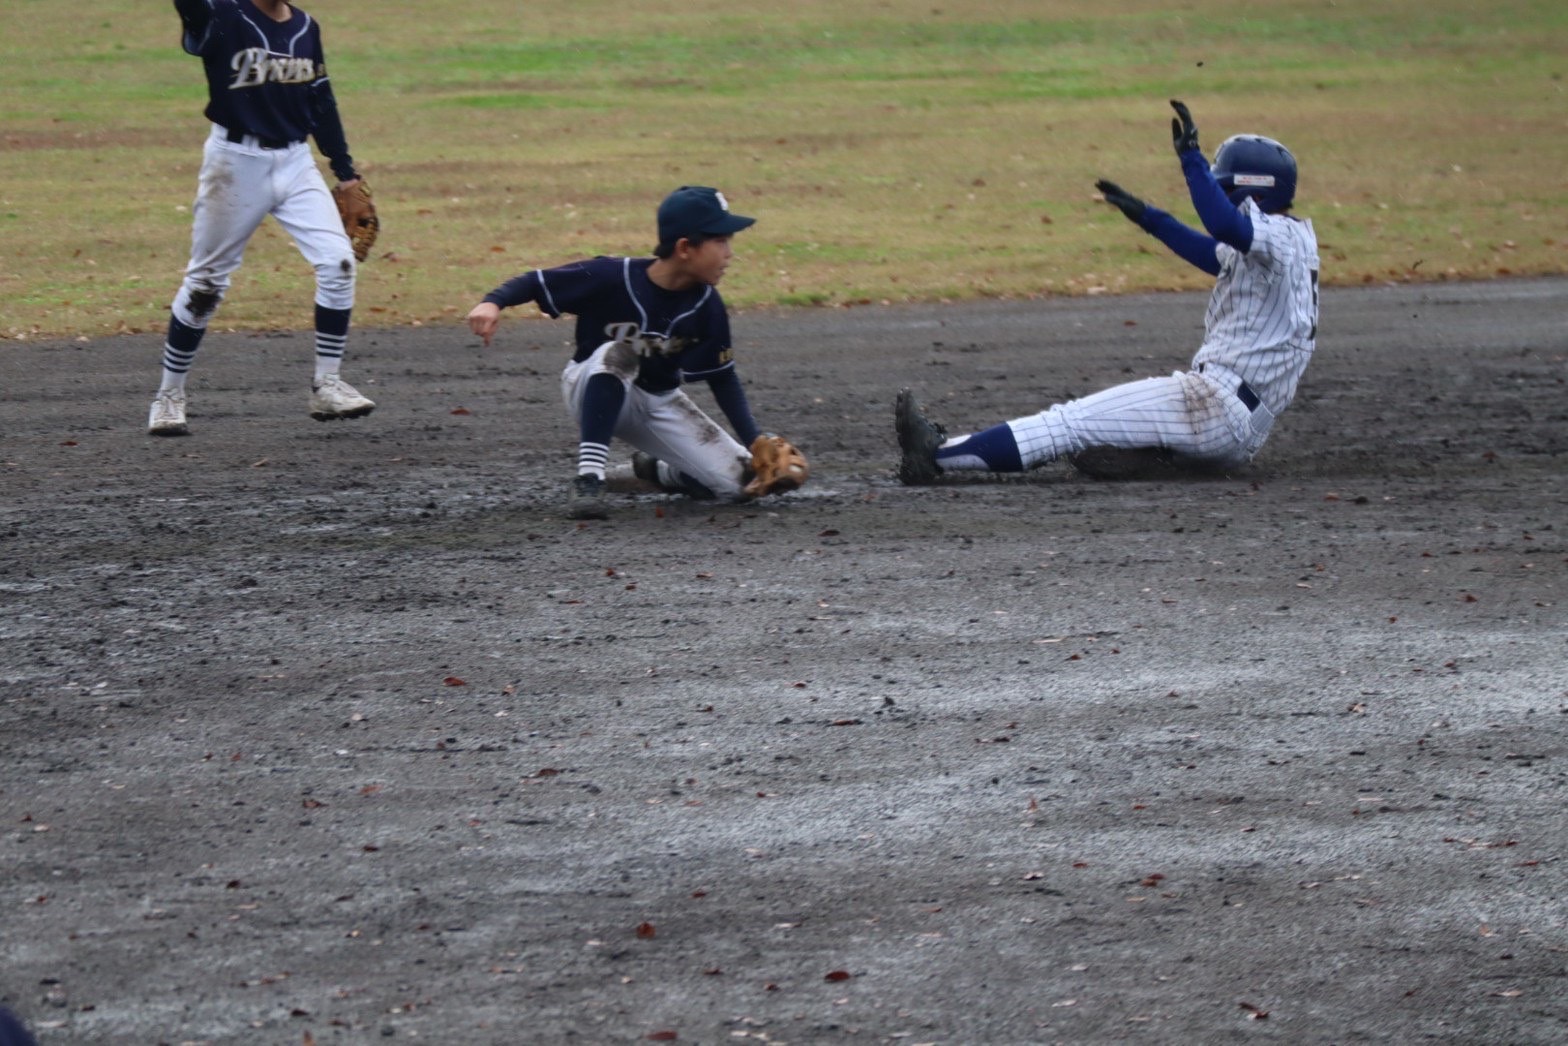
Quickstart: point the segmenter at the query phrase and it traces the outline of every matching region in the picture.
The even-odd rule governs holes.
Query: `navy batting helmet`
[[[1212,169],[1215,178],[1229,199],[1238,206],[1248,197],[1254,198],[1265,213],[1278,213],[1292,206],[1297,182],[1297,166],[1295,158],[1283,144],[1266,137],[1246,134],[1232,136],[1223,142],[1215,154]]]

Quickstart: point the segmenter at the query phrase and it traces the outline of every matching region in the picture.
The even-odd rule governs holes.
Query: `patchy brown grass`
[[[368,0],[337,0],[320,11],[352,148],[374,185],[386,224],[383,240],[362,273],[358,320],[382,324],[450,323],[487,289],[521,269],[596,253],[641,253],[651,248],[653,208],[666,190],[688,181],[718,185],[760,224],[741,236],[724,294],[738,307],[1122,292],[1203,287],[1207,283],[1097,200],[1091,185],[1103,175],[1190,219],[1166,126],[1169,96],[1191,103],[1209,149],[1233,131],[1258,130],[1288,142],[1302,160],[1301,212],[1317,224],[1327,283],[1477,279],[1568,272],[1568,119],[1568,15],[1558,3],[1510,0],[1479,14],[1455,0],[1303,8],[1292,0],[1218,0],[1198,14],[1145,0],[1119,5],[986,0],[951,11],[907,0],[852,6],[816,0],[786,6],[704,1],[658,12],[589,0],[523,23],[503,0],[428,3],[406,10]],[[0,160],[0,336],[25,337],[159,329],[184,266],[205,99],[198,63],[177,51],[174,13],[125,0],[103,0],[88,19],[67,4],[33,4],[0,46],[15,81]],[[253,244],[218,321],[232,327],[298,327],[309,321],[310,271],[271,225]],[[61,33],[82,41],[75,52],[54,56]]]

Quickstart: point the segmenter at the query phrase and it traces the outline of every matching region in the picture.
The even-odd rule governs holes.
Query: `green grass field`
[[[1303,165],[1298,210],[1316,221],[1327,284],[1568,272],[1568,6],[1557,0],[1335,2],[1331,0],[1221,0],[1189,9],[1143,0],[1108,5],[1076,0],[697,2],[655,8],[590,0],[544,8],[494,0],[393,4],[380,0],[315,0],[352,151],[375,188],[386,226],[375,256],[362,267],[356,324],[455,323],[484,292],[516,271],[598,253],[644,253],[652,247],[652,209],[679,183],[715,184],[760,224],[742,235],[723,291],[734,306],[823,305],[1204,287],[1208,282],[1095,198],[1093,180],[1104,175],[1189,219],[1192,215],[1169,143],[1167,98],[1189,102],[1208,150],[1235,131],[1266,132],[1290,144]],[[205,98],[199,62],[178,50],[178,21],[169,2],[13,0],[1,49],[6,70],[0,169],[0,337],[74,336],[160,329],[186,259]],[[254,241],[217,324],[238,329],[308,325],[311,272],[270,221]]]

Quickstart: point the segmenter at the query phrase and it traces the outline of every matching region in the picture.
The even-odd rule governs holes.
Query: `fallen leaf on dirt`
[[[471,412],[466,408],[460,407],[452,410],[450,413],[457,416],[468,416]]]
[[[656,927],[650,922],[645,921],[639,924],[635,929],[636,937],[643,939],[650,939],[656,936]]]
[[[861,725],[863,720],[857,719],[839,719],[841,720],[836,720],[831,723],[832,726],[844,726]]]
[[[852,978],[852,974],[844,970],[834,970],[825,975],[824,980],[830,982],[839,982],[846,981]]]

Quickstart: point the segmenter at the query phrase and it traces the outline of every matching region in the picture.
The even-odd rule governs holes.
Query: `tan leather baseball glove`
[[[743,493],[751,498],[795,490],[808,480],[810,472],[805,456],[788,441],[776,435],[765,433],[758,436],[750,445],[751,463],[754,476],[743,489]]]
[[[362,178],[351,185],[334,187],[332,192],[347,234],[351,242],[356,260],[363,262],[376,242],[380,228],[380,222],[369,185]]]

